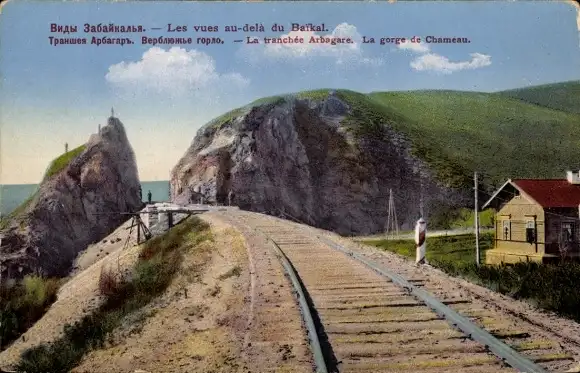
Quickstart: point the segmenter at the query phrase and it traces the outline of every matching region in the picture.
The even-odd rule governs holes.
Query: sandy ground
[[[136,263],[139,246],[130,246],[127,250],[122,250],[124,241],[127,237],[126,228],[130,222],[126,222],[109,236],[106,243],[101,242],[90,247],[75,275],[68,280],[59,290],[57,300],[39,321],[8,348],[0,353],[0,368],[6,368],[17,361],[21,353],[28,348],[56,339],[62,333],[64,326],[68,323],[74,323],[100,305],[102,300],[98,293],[98,281],[102,268],[119,267],[122,271],[129,270]],[[109,244],[111,240],[115,241],[114,245]]]
[[[256,373],[279,372],[308,373],[313,372],[313,362],[309,344],[296,298],[289,280],[285,276],[284,270],[279,260],[275,255],[270,242],[262,235],[256,232],[233,214],[215,212],[204,214],[204,218],[218,219],[233,226],[243,235],[249,258],[250,280],[248,291],[248,312],[246,320],[246,332],[244,336],[244,349],[242,357],[248,364],[249,372]]]
[[[244,287],[248,283],[247,256],[243,240],[238,232],[216,220],[208,219],[211,223],[214,242],[204,242],[204,247],[187,254],[178,275],[164,295],[142,310],[113,334],[105,348],[91,352],[73,372],[89,372],[93,373],[110,372],[248,372],[241,358],[245,328],[245,313],[246,307]]]
[[[80,253],[76,259],[73,266],[73,270],[70,277],[74,277],[102,259],[102,258],[117,252],[125,247],[133,247],[136,243],[137,235],[134,227],[132,232],[129,230],[133,219],[129,219],[106,238],[94,244],[88,246],[87,249]]]
[[[203,249],[193,250],[185,256],[181,269],[166,292],[147,306],[130,316],[108,339],[104,348],[89,352],[73,371],[77,373],[126,372],[202,372],[206,373],[219,372],[312,372],[312,366],[310,350],[295,297],[280,264],[267,243],[243,229],[240,225],[211,213],[198,216],[211,225],[214,240],[202,243]],[[79,320],[101,304],[97,286],[102,267],[117,266],[126,272],[136,263],[139,247],[134,245],[136,238],[135,231],[129,241],[129,248],[124,249],[131,222],[128,221],[105,239],[89,248],[77,258],[75,273],[60,289],[58,299],[44,316],[28,332],[0,355],[0,368],[9,369],[9,365],[16,362],[22,352],[26,349],[58,338],[65,325]]]

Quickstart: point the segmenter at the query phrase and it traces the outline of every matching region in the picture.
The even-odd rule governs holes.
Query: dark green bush
[[[58,291],[60,284],[58,279],[48,279],[36,276],[26,276],[23,280],[11,287],[4,285],[0,286],[0,350],[2,350],[28,330],[37,320],[41,318],[50,306],[56,300]]]

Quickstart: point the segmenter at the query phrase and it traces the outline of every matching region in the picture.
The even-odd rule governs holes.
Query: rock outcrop
[[[68,273],[75,257],[90,244],[96,242],[109,234],[129,217],[118,213],[138,211],[142,206],[140,195],[140,183],[134,154],[125,132],[123,125],[117,118],[109,117],[107,125],[102,128],[99,134],[93,134],[80,153],[65,164],[60,165],[53,163],[31,201],[5,225],[4,234],[0,251],[0,265],[3,278],[19,278],[30,273],[48,276],[63,276]]]
[[[402,134],[395,131],[386,123],[370,123],[365,132],[350,124],[359,114],[349,103],[331,91],[326,98],[316,100],[291,97],[234,111],[223,119],[212,121],[199,130],[190,147],[171,173],[171,199],[178,203],[197,202],[196,194],[202,194],[207,201],[227,205],[228,193],[233,192],[233,204],[245,209],[293,219],[343,234],[370,234],[384,231],[388,213],[389,190],[393,191],[398,221],[401,228],[411,228],[420,215],[421,198],[426,216],[432,215],[438,206],[463,206],[471,200],[467,191],[449,187],[438,181],[427,163],[412,154],[410,141]]]

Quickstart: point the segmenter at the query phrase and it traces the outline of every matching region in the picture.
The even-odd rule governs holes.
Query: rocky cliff
[[[343,234],[369,234],[384,231],[388,215],[389,191],[393,192],[398,222],[401,228],[411,228],[420,215],[421,198],[426,216],[434,215],[435,207],[463,206],[470,201],[466,189],[458,189],[439,181],[429,165],[417,156],[411,143],[404,134],[394,131],[387,119],[373,112],[371,107],[362,108],[351,103],[347,96],[332,91],[322,97],[307,97],[293,96],[278,98],[236,110],[207,124],[198,131],[190,147],[171,172],[171,193],[173,201],[178,203],[197,202],[196,194],[203,194],[208,201],[226,204],[229,192],[233,192],[233,203],[241,208],[294,219]]]
[[[3,223],[3,238],[0,250],[0,262],[3,278],[17,278],[29,273],[36,273],[48,276],[62,276],[67,274],[75,257],[90,244],[106,236],[127,219],[127,215],[121,215],[117,212],[133,212],[141,209],[140,184],[134,154],[125,132],[123,125],[117,118],[109,117],[107,125],[102,128],[99,134],[93,134],[85,146],[75,149],[77,154],[70,152],[56,159],[48,169],[43,180],[34,196]]]

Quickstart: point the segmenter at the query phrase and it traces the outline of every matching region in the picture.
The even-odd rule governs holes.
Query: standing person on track
[[[425,256],[426,254],[426,223],[424,219],[420,218],[416,224],[415,231],[416,253],[416,265],[427,264]]]

